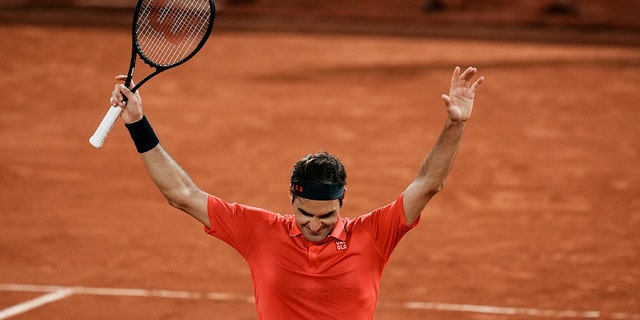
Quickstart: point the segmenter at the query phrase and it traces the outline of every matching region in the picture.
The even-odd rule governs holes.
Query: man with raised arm
[[[352,219],[342,217],[341,210],[345,197],[346,173],[343,165],[336,156],[323,151],[307,155],[295,163],[290,179],[289,191],[292,207],[290,215],[282,215],[263,209],[225,201],[200,189],[162,146],[143,113],[140,94],[132,92],[122,84],[117,84],[112,94],[111,102],[124,108],[121,116],[152,179],[171,205],[185,212],[203,224],[205,232],[229,244],[241,254],[249,265],[253,281],[257,311],[260,319],[373,319],[383,270],[392,252],[404,234],[417,225],[422,211],[433,196],[442,189],[459,147],[465,125],[471,116],[475,94],[484,78],[473,79],[478,69],[470,67],[463,71],[457,66],[452,75],[449,93],[442,95],[448,116],[439,138],[422,163],[416,177],[392,203]],[[126,76],[117,76],[117,81],[123,81]]]

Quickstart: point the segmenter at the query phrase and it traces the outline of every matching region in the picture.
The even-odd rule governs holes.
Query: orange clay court
[[[444,190],[426,207],[420,225],[401,241],[385,270],[375,319],[426,319],[449,320],[482,319],[640,319],[640,99],[640,41],[606,42],[620,34],[593,40],[594,30],[526,33],[489,32],[470,24],[440,29],[419,19],[386,24],[370,20],[304,16],[285,22],[286,12],[272,16],[247,9],[229,9],[218,16],[212,37],[202,51],[189,62],[156,77],[142,87],[145,110],[162,143],[203,189],[225,199],[288,214],[290,206],[287,190],[291,166],[305,154],[323,149],[338,155],[347,167],[349,193],[343,212],[348,216],[360,215],[391,201],[407,186],[439,133],[447,115],[439,95],[447,90],[453,67],[475,65],[487,80],[480,88],[458,157]],[[127,72],[130,46],[130,10],[91,13],[99,24],[78,18],[85,10],[61,13],[57,8],[49,21],[31,21],[10,14],[31,14],[27,11],[5,11],[0,28],[0,90],[1,96],[0,130],[0,319],[256,319],[249,269],[239,255],[224,243],[204,234],[200,223],[167,205],[147,175],[123,124],[119,120],[102,149],[94,149],[87,141],[107,109],[115,75]]]

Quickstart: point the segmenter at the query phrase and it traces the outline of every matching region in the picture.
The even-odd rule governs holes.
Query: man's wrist
[[[145,116],[143,116],[141,120],[131,123],[125,125],[129,132],[138,152],[140,153],[144,153],[152,149],[159,144],[159,140],[156,135],[153,129]]]
[[[465,125],[468,120],[469,119],[463,120],[459,120],[453,119],[450,117],[448,117],[446,122],[446,126],[463,125]]]

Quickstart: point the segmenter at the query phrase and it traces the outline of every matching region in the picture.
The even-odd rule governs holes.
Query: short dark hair
[[[346,185],[346,181],[347,175],[343,163],[335,156],[325,151],[319,151],[315,153],[306,155],[295,163],[291,175],[290,184],[292,185],[313,183],[314,184],[338,184],[342,186]]]

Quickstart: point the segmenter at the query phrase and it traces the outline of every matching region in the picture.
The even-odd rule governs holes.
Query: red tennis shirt
[[[257,311],[260,319],[265,320],[278,319],[373,319],[382,272],[393,250],[404,234],[416,225],[419,220],[410,226],[406,224],[401,194],[394,202],[354,219],[340,218],[331,234],[321,243],[313,243],[306,240],[297,226],[293,215],[281,215],[262,209],[228,202],[211,195],[208,201],[208,212],[211,228],[205,228],[205,232],[226,242],[238,251],[248,263],[253,280]]]

